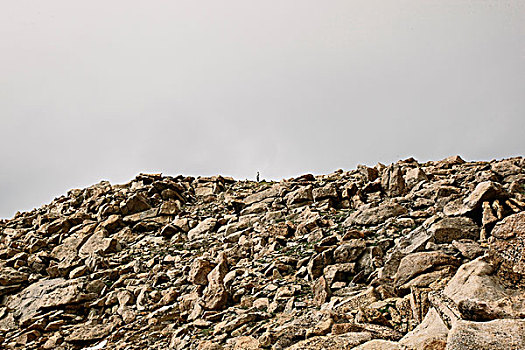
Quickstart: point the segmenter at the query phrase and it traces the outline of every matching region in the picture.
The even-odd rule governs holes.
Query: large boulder
[[[488,322],[477,322],[460,320],[454,324],[449,333],[448,337],[446,350],[463,350],[467,349],[488,350],[514,350],[525,349],[525,320],[503,319],[499,319]]]
[[[504,264],[503,268],[511,271],[516,274],[525,275],[525,212],[521,212],[507,217],[498,223],[497,223],[492,232],[492,236],[490,244],[489,253],[493,259]]]
[[[463,318],[471,320],[482,321],[505,317],[510,318],[515,318],[525,314],[525,292],[518,290],[507,289],[495,274],[495,268],[484,260],[484,258],[479,258],[461,266],[453,277],[448,283],[443,292],[445,296],[451,299],[457,306]]]

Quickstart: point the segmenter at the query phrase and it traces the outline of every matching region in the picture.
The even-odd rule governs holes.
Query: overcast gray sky
[[[0,217],[10,217],[18,210],[30,210],[73,188],[85,187],[104,179],[117,183],[126,182],[140,172],[197,175],[221,174],[253,179],[258,170],[263,178],[280,179],[304,173],[327,173],[339,168],[350,169],[359,164],[388,163],[411,156],[423,161],[458,154],[469,160],[499,158],[523,154],[525,147],[525,6],[524,0],[435,0],[233,1],[30,0],[0,1]]]

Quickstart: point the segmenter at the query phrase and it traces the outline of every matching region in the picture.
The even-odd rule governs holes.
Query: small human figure
[[[260,176],[259,172],[257,172],[256,181],[259,182],[260,182]]]

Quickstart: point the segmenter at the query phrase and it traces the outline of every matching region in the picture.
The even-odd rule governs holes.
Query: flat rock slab
[[[497,260],[501,261],[513,272],[521,275],[525,275],[525,212],[521,212],[507,217],[500,222],[496,224],[492,232],[492,236],[489,250],[489,254]]]
[[[23,290],[19,293],[9,298],[6,305],[11,309],[15,311],[15,317],[19,318],[19,322],[23,324],[39,313],[43,309],[51,309],[81,301],[85,294],[82,293],[82,283],[78,280],[66,280],[62,278],[55,278],[57,279],[44,280],[36,282]]]
[[[406,208],[399,204],[395,203],[387,203],[374,207],[360,210],[353,213],[345,220],[344,225],[346,226],[350,226],[354,224],[363,225],[376,225],[383,222],[387,219],[396,216],[405,214],[408,212]]]

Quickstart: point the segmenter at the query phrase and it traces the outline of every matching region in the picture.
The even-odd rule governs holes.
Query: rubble
[[[207,350],[305,349],[525,349],[524,327],[525,317],[525,160],[521,157],[485,162],[466,162],[457,155],[443,160],[420,163],[412,158],[388,165],[358,166],[356,170],[339,170],[329,175],[306,175],[277,182],[238,181],[227,177],[194,177],[141,174],[127,184],[113,185],[105,181],[84,189],[75,189],[44,206],[0,222],[0,349],[174,349]]]

